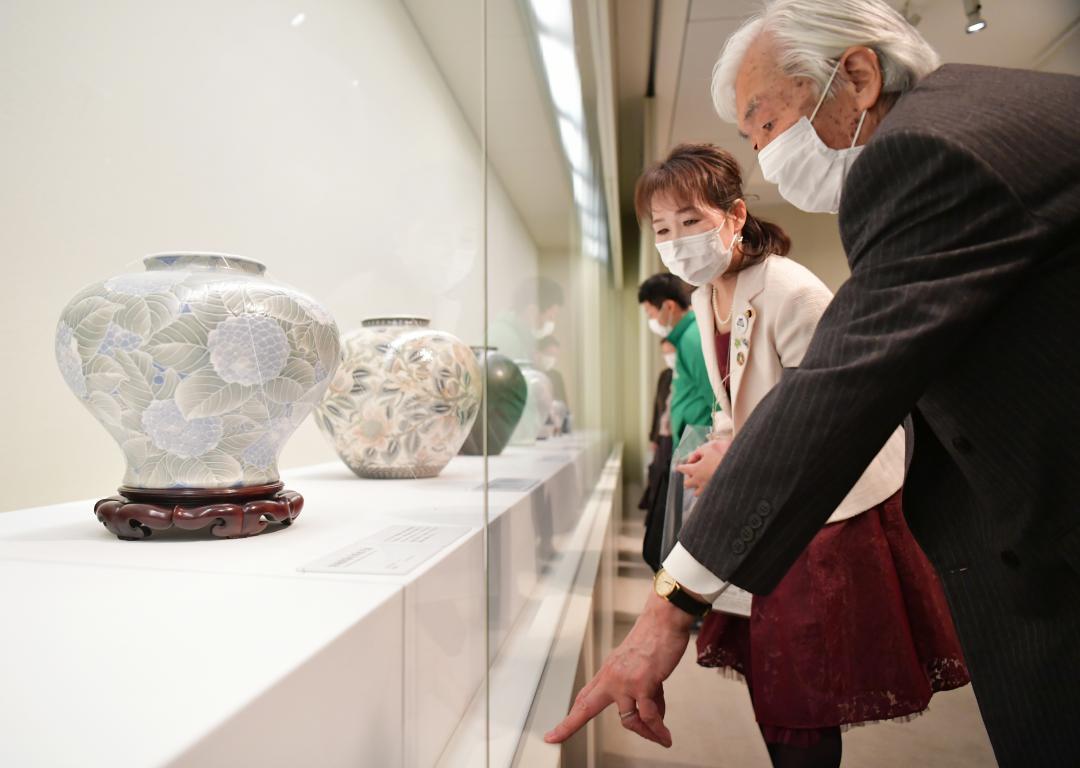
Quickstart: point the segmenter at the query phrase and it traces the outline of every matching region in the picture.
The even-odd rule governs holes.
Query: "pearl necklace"
[[[726,318],[721,318],[718,302],[718,291],[716,287],[712,285],[712,306],[715,320],[716,320],[718,327],[728,325],[731,320],[733,312],[733,303]]]

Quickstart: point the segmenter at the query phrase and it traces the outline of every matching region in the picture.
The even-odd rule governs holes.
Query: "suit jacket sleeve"
[[[876,136],[853,167],[842,194],[841,232],[852,273],[823,315],[799,368],[785,370],[780,381],[750,416],[680,534],[680,541],[690,554],[718,576],[758,594],[771,591],[841,501],[950,356],[994,309],[1030,274],[1045,251],[1046,228],[1022,206],[1013,193],[981,158],[932,134],[896,132]]]

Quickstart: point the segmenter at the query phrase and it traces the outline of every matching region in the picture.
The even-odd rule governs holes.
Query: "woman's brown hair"
[[[672,150],[666,159],[649,167],[639,179],[635,191],[635,207],[639,221],[649,221],[651,217],[651,202],[657,194],[669,194],[678,204],[701,205],[726,212],[743,196],[741,172],[738,164],[731,154],[711,144],[680,144]],[[790,237],[777,225],[757,218],[748,211],[742,231],[741,248],[743,258],[736,271],[761,261],[770,254],[787,255],[791,247]]]

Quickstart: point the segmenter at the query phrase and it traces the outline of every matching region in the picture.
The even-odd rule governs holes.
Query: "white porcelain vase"
[[[525,446],[534,444],[538,439],[545,439],[551,435],[550,422],[554,399],[554,390],[550,378],[526,359],[519,359],[514,361],[525,377],[528,387],[528,393],[524,412],[510,440],[511,445]]]
[[[285,442],[321,399],[340,362],[339,334],[333,318],[319,303],[304,294],[266,278],[262,263],[227,254],[167,253],[144,258],[145,271],[117,275],[81,290],[63,310],[55,334],[55,355],[67,385],[119,443],[127,463],[123,486],[135,489],[222,489],[264,485],[278,481],[277,459]]]
[[[345,463],[360,477],[380,479],[426,478],[436,476],[460,450],[478,414],[482,396],[482,372],[471,349],[454,335],[430,329],[428,319],[415,317],[389,317],[364,320],[361,327],[343,338],[344,362],[318,410],[317,421]]]

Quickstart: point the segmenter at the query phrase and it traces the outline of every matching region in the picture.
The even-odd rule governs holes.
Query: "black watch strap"
[[[711,610],[711,604],[700,601],[686,593],[680,588],[676,588],[672,593],[667,596],[668,601],[685,612],[697,617],[703,617]]]

